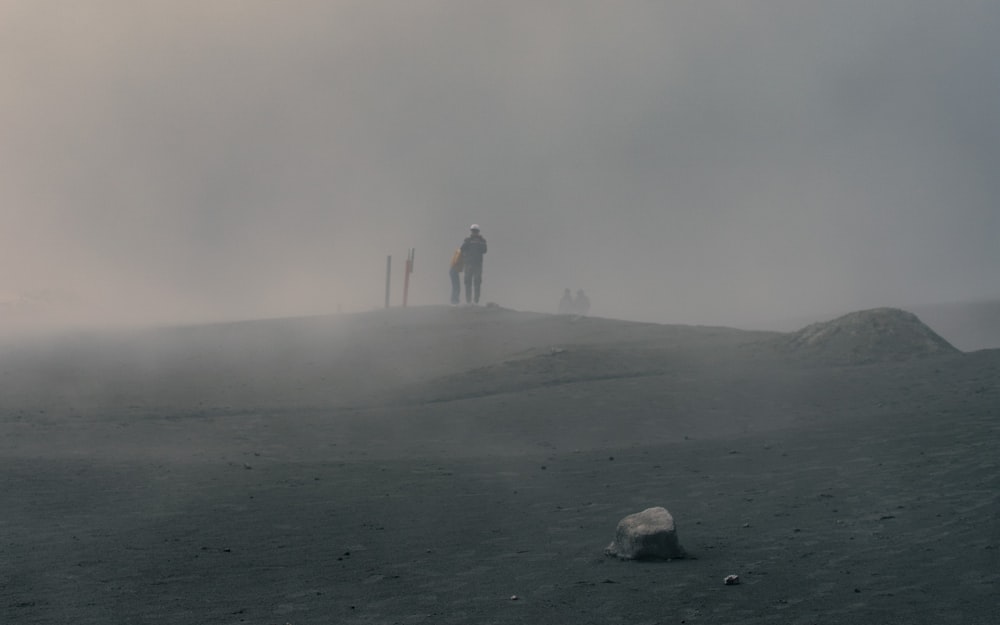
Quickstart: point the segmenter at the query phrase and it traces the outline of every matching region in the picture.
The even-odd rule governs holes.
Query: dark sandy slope
[[[1000,623],[1000,350],[959,353],[899,311],[873,311],[793,335],[549,316],[496,309],[417,308],[352,315],[74,336],[5,346],[0,363],[0,623],[649,623]],[[602,555],[620,517],[656,504],[670,509],[692,559],[669,562],[619,562]],[[739,587],[721,584],[727,574],[741,575]]]

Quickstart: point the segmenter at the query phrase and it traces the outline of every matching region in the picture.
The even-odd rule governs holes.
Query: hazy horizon
[[[984,0],[942,4],[925,0],[814,2],[683,3],[384,1],[53,2],[7,0],[0,9],[0,304],[38,303],[64,322],[170,323],[371,310],[383,303],[386,255],[393,255],[393,304],[400,304],[406,250],[417,249],[409,300],[416,305],[447,303],[447,262],[472,223],[480,223],[491,248],[485,262],[483,299],[508,308],[552,312],[563,288],[587,290],[594,315],[647,321],[740,325],[883,306],[907,307],[1000,297],[1000,39],[1000,5]]]

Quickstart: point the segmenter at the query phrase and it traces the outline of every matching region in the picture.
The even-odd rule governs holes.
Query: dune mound
[[[414,393],[423,401],[437,402],[523,391],[530,389],[578,383],[660,376],[672,367],[661,354],[661,350],[645,348],[617,348],[611,345],[581,345],[532,349],[500,362],[423,382],[407,391]]]
[[[916,315],[899,309],[879,308],[850,313],[830,321],[811,324],[783,339],[782,344],[785,349],[800,355],[820,358],[828,362],[851,364],[908,360],[931,356],[960,353],[957,349],[923,323]]]

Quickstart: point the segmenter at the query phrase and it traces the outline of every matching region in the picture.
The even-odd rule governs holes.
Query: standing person
[[[467,303],[479,303],[482,278],[483,258],[487,251],[487,243],[480,233],[480,227],[474,223],[470,228],[470,236],[466,237],[460,248],[461,254],[464,261],[464,269],[465,299]]]
[[[460,303],[461,286],[459,274],[463,269],[464,261],[461,249],[456,249],[452,257],[449,272],[452,287],[451,296],[451,304],[456,305]]]
[[[575,313],[580,316],[586,316],[588,313],[591,305],[589,299],[582,289],[579,289],[576,294],[573,308]]]
[[[561,299],[558,304],[557,313],[561,315],[568,314],[572,314],[574,309],[574,303],[572,294],[570,288],[565,288]]]

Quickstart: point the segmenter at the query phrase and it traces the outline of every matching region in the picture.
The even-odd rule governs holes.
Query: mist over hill
[[[996,625],[1000,578],[1000,273],[1000,3],[995,0],[774,0],[762,2],[368,0],[167,2],[2,0],[0,18],[0,625],[251,623],[578,625],[584,623]],[[619,518],[652,505],[669,508],[692,559],[644,564],[610,561],[603,552]],[[489,242],[481,308],[449,308],[449,259],[475,222]],[[554,316],[563,289],[587,291],[591,317]]]
[[[675,440],[685,436],[712,437],[783,428],[836,418],[859,418],[885,409],[871,394],[894,396],[908,387],[908,400],[945,405],[957,390],[980,384],[999,352],[986,349],[978,359],[954,349],[908,312],[888,310],[862,311],[790,334],[707,326],[668,325],[512,311],[494,306],[477,308],[427,307],[386,309],[365,313],[265,320],[141,330],[84,333],[28,342],[4,350],[0,362],[4,390],[0,409],[25,419],[31,407],[44,406],[45,418],[74,417],[97,420],[125,415],[142,420],[184,419],[196,423],[225,415],[286,423],[300,437],[305,427],[334,428],[346,442],[376,430],[386,440],[413,442],[413,449],[515,450],[525,448],[519,433],[549,428],[548,438],[578,447],[642,440]],[[604,412],[608,419],[581,431],[573,428],[574,414],[593,414]],[[944,387],[911,385],[934,371],[947,372],[936,380]],[[473,420],[480,431],[502,428],[483,440],[468,429]]]
[[[910,309],[938,333],[959,349],[966,351],[1000,348],[1000,300],[985,300],[979,301],[940,304],[932,306],[915,306]]]

